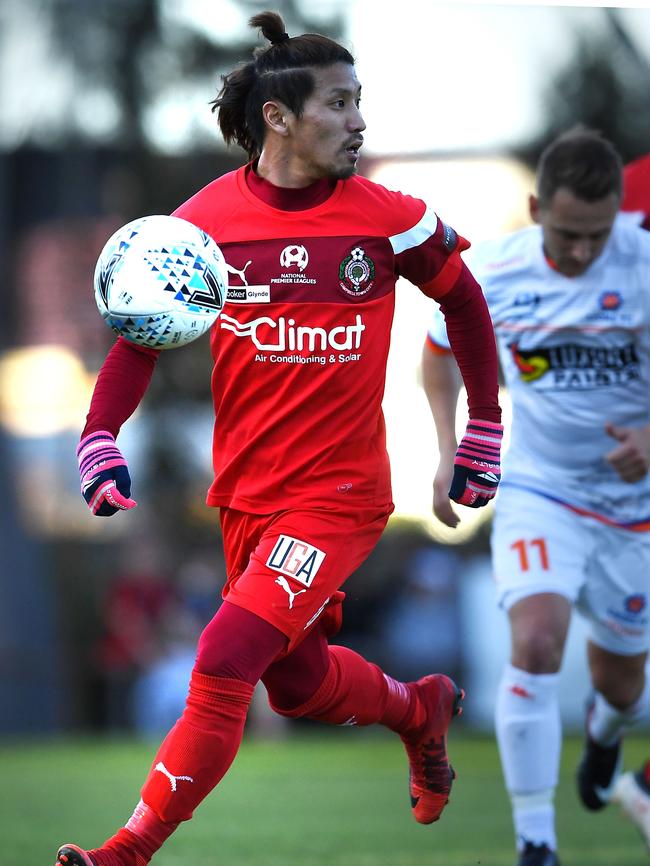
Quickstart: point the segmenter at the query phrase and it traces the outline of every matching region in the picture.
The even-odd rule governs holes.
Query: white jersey
[[[650,475],[635,484],[624,483],[603,457],[618,444],[604,432],[605,422],[636,428],[650,423],[650,233],[636,226],[635,221],[619,215],[603,252],[583,275],[569,278],[554,270],[543,255],[541,228],[534,226],[476,246],[465,257],[472,272],[483,288],[496,334],[502,368],[513,405],[512,441],[504,462],[504,481],[546,496],[581,512],[634,529],[650,529]],[[438,346],[449,346],[443,317],[438,309],[428,335]]]

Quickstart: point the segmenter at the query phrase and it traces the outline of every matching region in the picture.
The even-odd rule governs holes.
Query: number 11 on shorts
[[[539,557],[539,564],[542,570],[549,571],[549,559],[545,538],[538,538],[529,540],[525,539],[520,539],[511,544],[510,547],[517,552],[521,571],[525,572],[529,571],[531,561],[533,556]]]

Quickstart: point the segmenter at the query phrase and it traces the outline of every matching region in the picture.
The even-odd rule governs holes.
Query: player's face
[[[602,252],[609,236],[620,204],[619,198],[614,192],[599,200],[591,202],[577,198],[568,188],[560,187],[548,202],[543,204],[532,195],[530,201],[530,210],[532,219],[541,226],[545,253],[553,262],[558,271],[568,277],[578,276],[584,273]]]
[[[354,174],[363,140],[362,132],[366,127],[359,108],[361,88],[353,65],[341,62],[322,68],[314,68],[315,90],[305,103],[301,118],[291,114],[289,121],[289,138],[287,142],[294,167],[303,173],[306,179],[313,181],[326,177],[345,179]]]

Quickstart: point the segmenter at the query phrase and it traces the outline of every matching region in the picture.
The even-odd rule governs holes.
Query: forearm
[[[108,354],[99,372],[82,436],[95,431],[102,430],[108,431],[116,438],[122,425],[133,413],[141,401],[148,387],[159,353],[158,351],[134,345],[120,337]]]
[[[423,386],[432,414],[437,434],[440,455],[450,455],[452,459],[457,447],[455,425],[457,404],[461,381],[457,363],[451,352],[436,352],[425,342],[422,355],[422,374]]]
[[[501,411],[498,402],[498,365],[496,347],[490,315],[481,288],[466,268],[455,287],[439,301],[445,319],[448,338],[467,392],[469,417],[500,423]]]

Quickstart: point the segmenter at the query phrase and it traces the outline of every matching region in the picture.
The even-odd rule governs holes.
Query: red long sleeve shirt
[[[212,390],[215,412],[213,451],[215,479],[208,493],[208,504],[266,514],[294,506],[335,506],[343,497],[368,506],[391,507],[391,490],[382,403],[397,278],[402,276],[440,303],[446,317],[451,343],[467,388],[470,416],[499,422],[496,350],[492,328],[482,292],[460,258],[460,251],[468,245],[419,200],[384,188],[359,176],[338,182],[331,191],[316,183],[310,205],[309,191],[280,190],[258,179],[248,166],[216,179],[174,212],[211,234],[223,250],[230,274],[226,306],[210,332],[213,359]],[[157,354],[119,339],[101,369],[85,431],[107,429],[116,433],[146,391]]]

